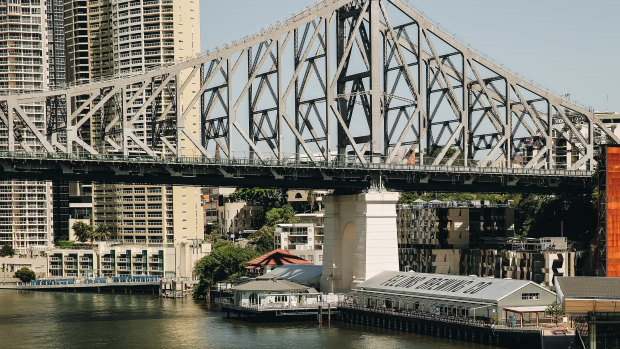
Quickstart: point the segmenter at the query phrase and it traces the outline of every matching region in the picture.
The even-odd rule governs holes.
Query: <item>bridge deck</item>
[[[330,161],[316,162],[291,159],[217,159],[202,157],[180,157],[168,158],[141,156],[99,155],[35,154],[9,152],[0,152],[0,177],[45,180],[62,179],[111,183],[124,182],[154,184],[254,186],[296,188],[363,189],[379,182],[388,189],[399,190],[489,191],[540,192],[588,192],[594,171],[556,170],[491,167],[430,165],[413,165],[381,162],[364,164],[357,162]]]

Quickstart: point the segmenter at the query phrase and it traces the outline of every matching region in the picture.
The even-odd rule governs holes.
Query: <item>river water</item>
[[[334,322],[329,327],[325,322],[321,328],[313,322],[256,323],[234,319],[226,319],[223,313],[201,302],[190,299],[179,300],[165,299],[150,296],[79,293],[64,293],[0,290],[0,348],[197,348],[339,348],[414,348],[442,349],[465,348],[492,348],[486,346],[388,330]]]

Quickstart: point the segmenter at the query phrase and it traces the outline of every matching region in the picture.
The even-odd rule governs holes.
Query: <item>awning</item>
[[[522,314],[529,313],[539,313],[544,312],[547,308],[547,306],[524,306],[520,307],[507,307],[503,309],[506,311]]]
[[[536,314],[536,326],[540,325],[539,324],[539,313],[543,313],[547,310],[547,306],[524,306],[520,307],[508,307],[504,308],[506,315],[506,321],[508,321],[508,312],[516,313],[520,315],[520,322],[522,328],[523,326],[523,320],[524,314],[532,313]]]

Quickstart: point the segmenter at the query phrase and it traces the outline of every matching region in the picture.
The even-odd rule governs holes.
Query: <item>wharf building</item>
[[[64,1],[67,65],[67,75],[70,82],[83,82],[106,77],[136,74],[192,57],[200,53],[200,39],[199,4],[197,0],[154,0],[146,1],[126,0]],[[204,238],[204,217],[201,213],[201,193],[198,187],[149,186],[143,185],[103,185],[94,183],[92,188],[93,198],[93,223],[111,226],[118,237],[126,243],[150,244],[175,243],[184,238]],[[173,90],[164,89],[164,94],[144,113],[138,117],[136,136],[145,144],[161,150],[162,156],[167,155],[166,147],[161,144],[168,135],[163,133],[154,138],[156,120],[167,111],[172,104]],[[196,107],[189,114],[185,122],[186,130],[196,139],[200,138],[200,109]],[[83,132],[91,135],[91,146],[97,148],[101,146],[100,132],[101,124],[85,124]],[[135,99],[134,105],[127,105],[129,116],[137,112],[148,96],[144,95]],[[189,139],[182,139],[180,155],[187,156],[198,155],[183,152]],[[190,82],[190,86],[198,86],[197,78]],[[128,102],[132,92],[139,91],[138,87],[128,93]],[[84,101],[72,101],[78,104]]]
[[[0,2],[0,94],[14,94],[42,90],[51,86],[61,86],[64,82],[64,61],[62,45],[62,34],[58,29],[58,1],[32,0],[12,0]],[[50,203],[53,199],[51,182],[10,180],[12,181],[0,181],[0,245],[10,244],[20,253],[50,247],[53,241],[53,215]],[[5,126],[0,122],[0,149],[5,150],[36,149],[37,145],[32,134],[25,125],[17,125],[21,138],[20,142],[13,144],[8,141],[8,132]],[[42,104],[32,104],[24,107],[36,128],[43,132],[46,126],[45,113],[46,106]]]
[[[361,283],[355,288],[350,293],[354,303],[361,306],[371,308],[385,308],[399,310],[417,311],[437,315],[444,315],[482,318],[501,323],[509,322],[514,314],[520,314],[519,322],[532,323],[540,321],[546,307],[556,300],[556,294],[532,281],[505,279],[485,278],[409,272],[391,272],[385,271]]]
[[[584,348],[593,349],[620,348],[620,278],[614,277],[559,277],[554,279],[558,296],[565,314],[571,316],[577,328],[577,334]]]
[[[575,252],[569,250],[565,238],[548,238],[520,240],[514,238],[514,209],[502,205],[471,207],[471,204],[433,202],[416,205],[398,205],[397,210],[397,223],[400,270],[455,275],[474,275],[483,277],[510,278],[522,280],[530,280],[553,288],[553,276],[574,276]]]

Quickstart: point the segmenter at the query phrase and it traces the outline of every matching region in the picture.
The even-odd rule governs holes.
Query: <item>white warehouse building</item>
[[[355,303],[362,306],[419,311],[439,315],[467,316],[491,319],[495,318],[500,322],[508,320],[509,316],[516,315],[527,321],[538,321],[539,315],[544,312],[545,308],[557,299],[555,293],[531,281],[524,280],[502,279],[407,272],[391,272],[385,271],[365,281],[352,290],[351,294]]]

